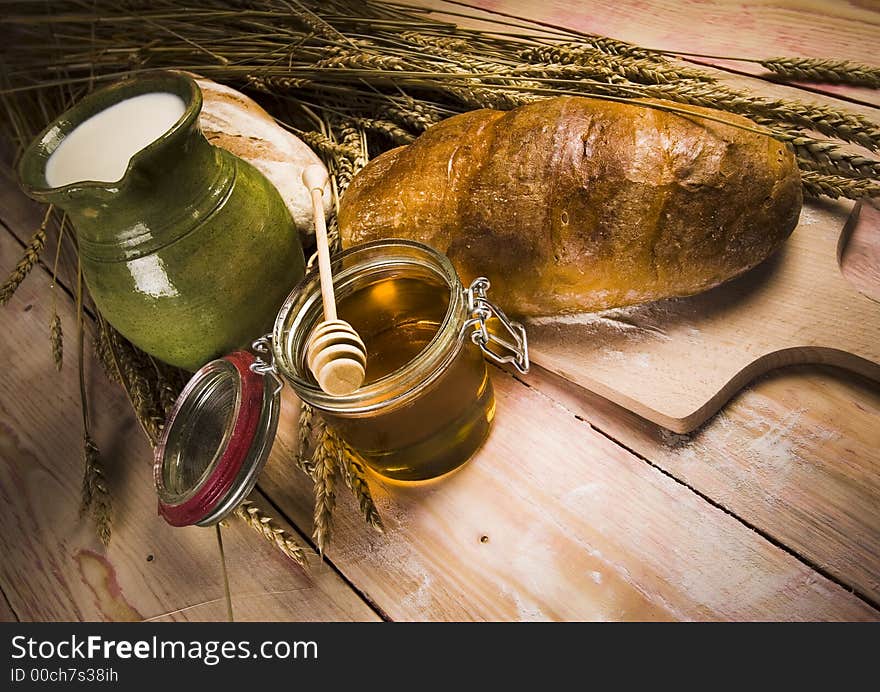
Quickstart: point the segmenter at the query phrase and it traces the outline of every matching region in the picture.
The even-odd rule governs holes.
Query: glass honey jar
[[[288,382],[302,401],[312,406],[373,471],[394,481],[421,481],[444,475],[464,464],[487,438],[495,413],[494,395],[485,360],[512,364],[523,373],[528,371],[528,350],[524,327],[512,321],[486,298],[490,282],[480,277],[465,289],[448,258],[429,247],[412,241],[392,239],[369,243],[341,252],[331,264],[339,317],[350,323],[364,341],[368,357],[364,385],[348,396],[329,395],[319,387],[307,364],[307,349],[313,329],[324,319],[318,268],[311,270],[289,296],[277,316],[273,332],[252,345],[255,353],[237,352],[203,367],[188,385],[173,410],[156,454],[155,479],[160,498],[160,513],[174,524],[215,522],[249,493],[274,439],[281,385]]]
[[[330,396],[320,389],[305,362],[310,334],[323,317],[318,273],[311,271],[283,305],[273,333],[274,359],[280,372],[303,401],[313,406],[374,471],[388,478],[405,481],[424,480],[448,473],[469,459],[487,436],[495,413],[494,394],[480,345],[471,338],[481,318],[475,316],[473,289],[465,290],[449,259],[425,245],[399,239],[366,244],[342,253],[332,265],[339,317],[351,324],[366,344],[367,375],[361,388],[349,396]],[[525,347],[524,331],[517,325],[514,333]]]

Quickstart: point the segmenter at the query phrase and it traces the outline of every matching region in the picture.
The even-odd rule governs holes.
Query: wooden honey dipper
[[[366,364],[366,347],[358,334],[348,322],[338,319],[333,285],[326,225],[323,207],[323,190],[328,180],[325,168],[320,165],[312,165],[303,170],[302,181],[310,192],[315,224],[320,282],[323,303],[324,321],[318,324],[310,336],[306,356],[308,365],[322,390],[328,394],[340,396],[350,394],[357,390],[364,381]]]

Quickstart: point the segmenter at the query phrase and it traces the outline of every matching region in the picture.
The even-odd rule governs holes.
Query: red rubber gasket
[[[234,365],[240,377],[241,387],[241,405],[226,447],[214,470],[194,496],[179,505],[170,505],[159,501],[159,514],[172,526],[185,526],[192,525],[205,518],[230,491],[253,444],[261,415],[264,392],[264,377],[250,370],[250,365],[256,360],[250,352],[236,351],[223,358]]]

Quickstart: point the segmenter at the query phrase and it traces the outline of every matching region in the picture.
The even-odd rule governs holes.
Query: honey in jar
[[[349,322],[365,342],[368,366],[364,385],[352,395],[334,396],[323,393],[308,369],[305,352],[312,330],[323,318],[318,272],[309,273],[282,309],[273,337],[275,364],[303,401],[315,407],[326,421],[354,449],[373,470],[385,477],[403,481],[423,480],[445,474],[467,461],[487,437],[495,411],[494,394],[481,347],[473,341],[474,323],[466,292],[449,260],[427,246],[402,240],[372,242],[345,252],[334,261],[333,272],[339,317]]]

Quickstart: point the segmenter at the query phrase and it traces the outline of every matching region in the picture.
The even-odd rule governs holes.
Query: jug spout
[[[183,73],[157,72],[120,82],[89,95],[48,126],[26,150],[17,168],[22,188],[32,198],[55,205],[68,213],[78,236],[80,251],[102,262],[126,259],[150,250],[150,245],[172,241],[168,236],[184,213],[205,214],[205,187],[220,181],[205,179],[205,171],[212,171],[217,179],[219,155],[202,136],[197,123],[203,100],[197,84]]]

